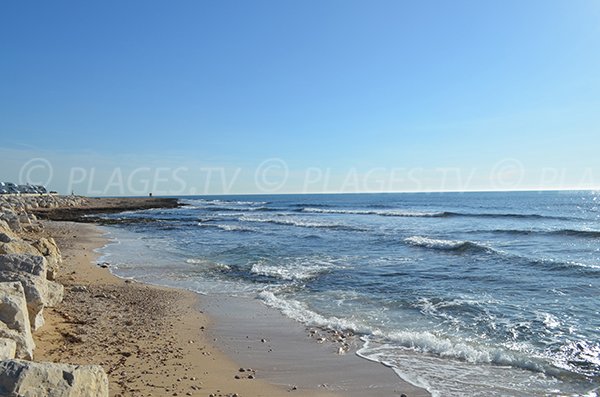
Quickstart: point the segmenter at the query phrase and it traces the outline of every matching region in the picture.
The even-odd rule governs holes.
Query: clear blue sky
[[[51,186],[87,193],[83,182],[95,168],[94,186],[105,194],[136,194],[136,189],[110,190],[101,187],[119,180],[115,166],[126,181],[138,167],[149,168],[156,179],[156,168],[170,168],[168,180],[179,166],[178,181],[164,182],[164,193],[172,193],[176,184],[185,193],[262,192],[265,185],[256,184],[257,167],[275,157],[281,167],[269,168],[264,179],[274,192],[314,191],[451,190],[600,187],[600,4],[599,0],[527,1],[107,1],[4,1],[0,3],[0,156],[0,179],[22,179],[24,163],[34,158],[46,159],[52,166]],[[206,187],[202,168],[223,168],[232,188]],[[489,176],[508,163],[508,173],[495,182]],[[315,169],[331,173],[329,184],[318,180]],[[443,173],[460,172],[462,180],[441,180]],[[287,180],[279,187],[277,182],[284,167]],[[305,181],[310,172],[315,183]],[[80,182],[66,181],[75,175]]]

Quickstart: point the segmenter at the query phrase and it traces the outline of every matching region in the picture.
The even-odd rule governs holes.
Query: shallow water
[[[368,194],[192,197],[181,198],[188,206],[180,209],[140,211],[108,216],[121,219],[122,223],[107,229],[119,243],[104,247],[105,259],[115,266],[117,274],[145,281],[188,288],[203,293],[258,297],[266,304],[305,324],[351,329],[361,334],[365,346],[358,352],[365,358],[393,365],[400,376],[440,396],[597,395],[600,378],[600,194],[594,192],[515,192],[501,193]]]

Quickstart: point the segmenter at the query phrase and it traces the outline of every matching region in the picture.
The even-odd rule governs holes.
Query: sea
[[[110,243],[100,251],[117,275],[150,283],[180,287],[204,294],[254,298],[305,325],[353,331],[361,341],[357,354],[368,360],[380,362],[393,369],[403,379],[430,391],[433,396],[600,396],[600,191],[546,191],[542,192],[494,192],[204,196],[178,198],[185,206],[174,209],[157,209],[105,215]]]

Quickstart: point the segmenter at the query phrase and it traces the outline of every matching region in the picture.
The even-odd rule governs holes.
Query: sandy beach
[[[92,251],[106,243],[99,230],[92,225],[64,222],[46,222],[45,233],[54,236],[63,253],[64,266],[58,280],[65,285],[65,298],[61,306],[46,311],[46,324],[35,336],[36,346],[36,360],[82,364],[101,364],[109,376],[110,396],[180,396],[184,395],[221,396],[279,396],[287,391],[259,379],[261,374],[251,371],[240,372],[240,367],[212,346],[204,334],[210,320],[198,309],[198,296],[190,292],[145,285],[114,277],[108,270],[92,264],[97,255]],[[299,389],[295,395],[330,396],[334,394],[312,391],[304,393]]]

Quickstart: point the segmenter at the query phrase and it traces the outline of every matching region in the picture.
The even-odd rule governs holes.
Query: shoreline
[[[367,395],[374,397],[400,396],[423,397],[431,395],[428,391],[405,380],[390,367],[382,363],[367,359],[357,353],[364,346],[358,335],[348,336],[349,349],[343,348],[338,332],[327,329],[307,326],[282,314],[278,309],[270,307],[257,298],[242,298],[215,293],[199,294],[199,309],[207,315],[212,326],[206,329],[213,345],[240,367],[257,369],[265,380],[288,392],[302,390],[311,396],[332,395],[355,397]],[[153,282],[140,281],[145,284],[165,288],[182,289],[178,286],[157,284]],[[115,239],[105,246],[121,242]],[[105,262],[110,263],[110,255]]]
[[[213,345],[205,333],[212,320],[199,309],[199,295],[189,291],[145,284],[119,278],[107,269],[92,265],[99,254],[93,250],[103,246],[107,241],[95,225],[51,221],[45,223],[44,233],[53,235],[63,252],[64,264],[58,279],[65,287],[65,298],[62,304],[46,311],[46,324],[35,335],[37,361],[65,362],[73,364],[98,364],[103,366],[108,374],[110,396],[202,395],[223,396],[279,396],[287,391],[262,379],[260,372],[251,372],[241,379],[238,365]],[[334,393],[297,390],[295,396],[336,397]]]
[[[348,397],[384,397],[397,396],[420,397],[430,396],[429,392],[404,380],[390,368],[381,363],[366,359],[357,354],[363,344],[358,335],[330,330],[318,327],[308,327],[284,315],[277,309],[267,306],[261,300],[215,295],[207,295],[202,298],[202,306],[211,318],[215,320],[208,333],[217,339],[216,345],[230,357],[243,366],[251,364],[262,369],[265,378],[272,383],[284,387],[289,391],[296,387],[313,391],[324,390]]]

